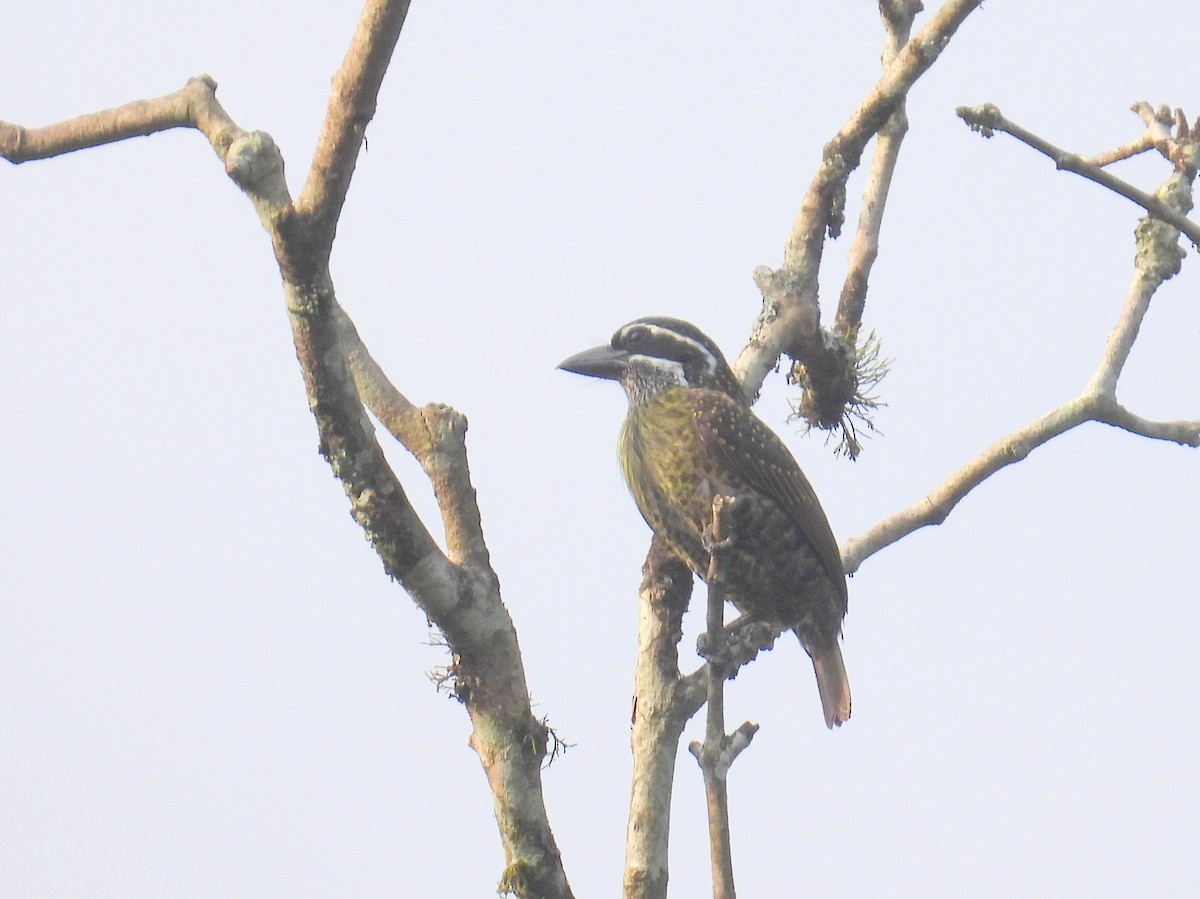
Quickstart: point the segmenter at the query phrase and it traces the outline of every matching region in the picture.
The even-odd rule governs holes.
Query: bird
[[[663,316],[647,316],[628,323],[614,333],[609,343],[579,352],[558,364],[560,370],[620,382],[629,404],[618,442],[620,465],[633,499],[646,522],[702,581],[709,575],[713,497],[730,496],[728,546],[720,555],[719,584],[739,612],[791,628],[812,660],[826,726],[842,725],[851,715],[851,693],[839,641],[848,603],[846,580],[836,539],[813,488],[783,441],[751,410],[740,385],[716,343],[690,322]]]

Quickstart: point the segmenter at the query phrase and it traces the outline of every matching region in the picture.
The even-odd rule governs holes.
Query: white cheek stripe
[[[683,386],[687,385],[683,365],[679,362],[658,357],[652,357],[639,354],[630,356],[630,361],[639,363],[647,369],[655,371],[668,376],[665,381]]]

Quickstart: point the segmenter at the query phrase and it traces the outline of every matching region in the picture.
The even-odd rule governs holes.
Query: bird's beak
[[[570,357],[558,365],[559,369],[587,376],[618,380],[628,364],[628,354],[622,350],[615,349],[607,345],[602,345],[584,351]]]

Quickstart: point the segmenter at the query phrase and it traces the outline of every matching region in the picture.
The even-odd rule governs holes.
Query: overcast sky
[[[433,689],[425,673],[446,661],[409,598],[384,576],[316,446],[268,242],[251,209],[198,133],[178,131],[0,171],[0,284],[4,284],[0,472],[0,894],[17,897],[489,897],[504,864],[487,791],[462,708]],[[628,793],[628,728],[639,572],[649,536],[619,477],[614,446],[625,402],[618,388],[554,371],[557,362],[642,313],[691,318],[735,355],[760,305],[751,270],[776,265],[822,148],[877,77],[882,35],[873,3],[417,3],[409,14],[340,226],[332,265],[340,299],[378,360],[412,401],[450,403],[469,417],[471,461],[492,556],[519,634],[536,709],[572,747],[544,775],[550,816],[577,897],[619,895]],[[727,694],[729,728],[748,718],[763,727],[730,776],[735,868],[741,896],[1123,896],[1197,893],[1200,727],[1195,516],[1200,477],[1197,452],[1092,424],[1060,438],[970,494],[942,527],[919,532],[870,559],[851,582],[844,651],[855,699],[852,722],[826,732],[808,660],[791,640],[739,676]],[[1063,148],[1096,153],[1138,136],[1132,101],[1168,102],[1200,116],[1194,48],[1200,5],[991,1],[971,17],[917,88],[864,318],[894,362],[875,436],[853,464],[787,420],[788,390],[773,376],[756,411],[782,434],[813,481],[841,541],[920,498],[989,443],[1077,394],[1091,376],[1129,284],[1138,209],[1001,136],[985,142],[954,118],[955,105],[989,102]],[[74,3],[9,4],[0,41],[0,118],[32,126],[170,91],[206,71],[238,124],[274,135],[298,190],[358,9],[354,3]],[[1157,294],[1118,395],[1149,418],[1200,417],[1200,277],[1191,248],[1182,273]],[[704,896],[709,880],[702,785],[686,750],[678,765],[671,868],[672,896]],[[388,451],[431,529],[439,522],[420,470],[394,445]],[[835,304],[848,238],[829,245],[821,278],[827,311]],[[1168,175],[1162,159],[1145,157],[1116,170],[1149,191]],[[691,613],[686,652],[704,615]]]

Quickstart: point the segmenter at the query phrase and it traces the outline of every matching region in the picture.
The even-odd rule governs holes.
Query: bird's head
[[[619,328],[608,344],[588,349],[563,361],[557,368],[584,375],[614,380],[622,384],[632,406],[654,394],[673,387],[705,388],[720,391],[744,400],[740,385],[716,344],[695,326],[679,319],[652,316],[637,319]]]

